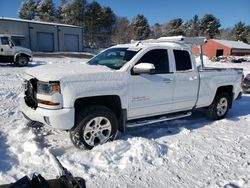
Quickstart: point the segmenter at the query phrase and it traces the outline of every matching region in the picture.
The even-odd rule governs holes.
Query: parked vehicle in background
[[[250,93],[250,74],[247,74],[243,81],[242,90],[243,88],[243,93]]]
[[[125,131],[126,127],[132,127],[190,116],[195,108],[206,108],[208,118],[216,120],[224,118],[241,91],[242,69],[229,69],[197,67],[190,45],[194,44],[202,46],[205,42],[205,38],[187,38],[180,36],[178,37],[166,37],[142,41],[135,41],[129,44],[116,45],[104,51],[90,60],[86,64],[52,65],[38,67],[26,70],[24,77],[24,93],[21,99],[21,111],[29,120],[41,122],[56,129],[70,130],[70,137],[75,147],[91,149],[95,146],[115,139],[118,130]]]
[[[14,63],[20,67],[27,66],[29,61],[32,61],[32,54],[31,50],[20,46],[16,46],[10,36],[0,34],[0,63]]]

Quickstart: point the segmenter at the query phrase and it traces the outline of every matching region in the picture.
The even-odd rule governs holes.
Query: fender
[[[30,60],[32,57],[33,56],[29,54],[24,52],[19,52],[21,53],[16,53],[14,56],[14,62],[16,62],[17,58],[20,56],[25,56],[29,58]]]

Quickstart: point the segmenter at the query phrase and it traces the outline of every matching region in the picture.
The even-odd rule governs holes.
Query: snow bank
[[[60,157],[64,164],[69,164],[68,168],[71,168],[71,161],[73,160],[77,162],[77,165],[81,164],[83,168],[93,169],[100,172],[101,171],[105,172],[111,170],[109,169],[116,170],[123,170],[132,166],[138,166],[143,167],[147,166],[158,167],[162,165],[162,160],[166,159],[167,153],[167,147],[158,143],[154,141],[138,137],[133,138],[129,138],[128,140],[120,140],[113,142],[108,143],[97,147],[89,151],[81,152],[83,151],[77,151],[73,153],[66,154]],[[78,170],[79,174],[85,175],[79,172]]]

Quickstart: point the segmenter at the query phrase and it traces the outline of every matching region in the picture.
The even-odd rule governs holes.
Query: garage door
[[[64,51],[73,52],[78,52],[79,50],[79,42],[78,35],[65,34],[64,37]]]
[[[54,38],[53,33],[39,32],[37,33],[38,49],[38,50],[42,52],[53,52],[54,50]]]

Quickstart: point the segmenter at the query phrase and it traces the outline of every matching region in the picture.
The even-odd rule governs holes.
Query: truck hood
[[[19,46],[15,46],[17,52],[21,52],[26,53],[29,55],[33,54],[32,53],[32,51],[30,49]]]
[[[111,75],[117,74],[116,75],[120,73],[107,67],[99,65],[90,65],[86,63],[66,63],[64,64],[57,64],[45,65],[33,68],[26,69],[25,74],[37,78],[38,80],[47,82],[50,81],[84,81],[103,80],[107,79],[109,80],[113,79]]]

